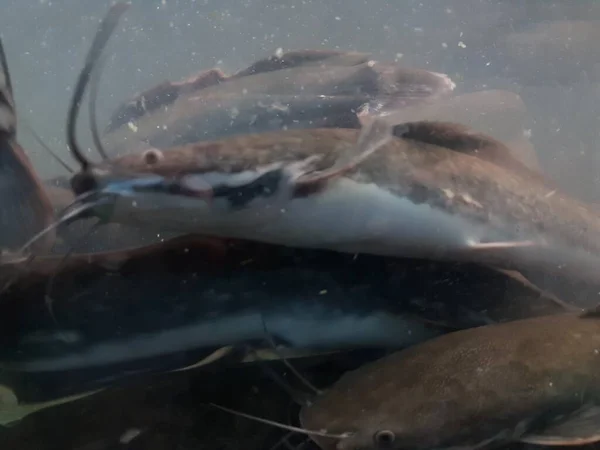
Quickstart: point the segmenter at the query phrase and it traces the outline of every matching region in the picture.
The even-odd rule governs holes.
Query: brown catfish
[[[428,102],[449,95],[456,86],[447,75],[424,70],[406,68],[394,63],[369,60],[369,55],[364,53],[304,50],[286,53],[259,61],[229,77],[215,68],[179,82],[165,82],[141,94],[118,108],[112,118],[104,138],[109,154],[113,155],[126,153],[139,147],[142,142],[161,149],[203,140],[209,140],[234,135],[285,129],[331,127],[360,128],[357,112],[364,106],[378,107],[383,104],[397,107],[410,104]]]
[[[324,394],[301,410],[302,427],[340,436],[338,441],[318,436],[312,437],[324,449],[486,449],[516,441],[546,445],[581,445],[600,441],[600,319],[596,311],[585,315],[567,313],[562,315],[530,319],[455,332],[393,354],[346,374]]]
[[[276,54],[270,57],[259,60],[247,67],[230,76],[228,76],[219,69],[210,69],[175,82],[165,81],[136,95],[131,99],[121,104],[112,115],[105,132],[109,133],[131,122],[135,122],[143,116],[160,108],[168,107],[180,96],[195,93],[207,87],[218,85],[226,81],[251,75],[301,66],[318,65],[338,66],[342,65],[351,66],[368,62],[371,55],[363,53],[328,50],[304,50],[302,51],[291,51],[280,55]]]
[[[75,194],[94,193],[90,200],[105,202],[103,207],[88,206],[90,213],[110,221],[138,225],[162,231],[201,233],[254,240],[290,246],[331,249],[344,252],[485,262],[518,269],[531,268],[598,281],[597,267],[600,260],[600,215],[585,204],[562,193],[536,172],[508,156],[506,149],[483,135],[470,133],[445,124],[404,124],[401,138],[393,138],[360,163],[340,167],[339,162],[356,153],[360,131],[345,129],[302,130],[243,136],[174,148],[164,152],[152,149],[102,163],[75,176],[72,181]],[[364,142],[358,153],[372,151],[372,145]]]
[[[0,76],[0,251],[14,251],[18,249],[34,235],[49,225],[54,219],[52,206],[32,165],[24,150],[19,144],[16,138],[17,128],[17,121],[11,79],[2,43],[0,41],[0,62],[2,66]],[[44,252],[50,248],[54,239],[51,231],[33,245],[35,250]]]
[[[495,264],[504,267],[561,274],[600,283],[597,268],[600,262],[600,214],[585,204],[567,196],[538,173],[512,157],[504,145],[482,134],[447,124],[418,122],[393,128],[383,120],[367,121],[362,131],[347,129],[310,129],[248,135],[172,148],[165,152],[152,148],[93,166],[79,149],[74,134],[79,101],[111,30],[101,26],[74,91],[68,125],[69,146],[83,170],[72,178],[73,191],[81,198],[80,207],[67,217],[97,216],[106,221],[136,225],[159,231],[203,234],[252,240],[295,247],[326,249],[354,253],[453,260]]]

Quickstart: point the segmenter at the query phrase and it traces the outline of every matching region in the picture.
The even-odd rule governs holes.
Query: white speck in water
[[[459,41],[458,43],[458,47],[463,48],[463,49],[467,47],[464,43],[463,41]]]
[[[532,136],[532,130],[530,129],[525,129],[523,132],[523,136],[527,138],[531,138]]]
[[[132,201],[131,205],[133,206],[131,207],[135,207],[133,208],[137,207],[137,203],[136,201]]]
[[[279,48],[277,48],[275,52],[275,56],[278,58],[281,58],[283,55],[283,50],[280,46]]]
[[[553,387],[553,383],[551,382],[549,382],[549,387]]]
[[[448,44],[445,42],[444,41],[441,45],[444,49],[448,48]]]
[[[341,21],[341,17],[340,16],[336,16],[335,19],[337,21]]]
[[[134,122],[130,121],[127,125],[130,130],[135,133],[138,131],[138,127],[136,126]]]

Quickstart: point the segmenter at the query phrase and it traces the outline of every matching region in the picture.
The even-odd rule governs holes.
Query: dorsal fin
[[[53,220],[53,209],[40,180],[37,176],[29,159],[22,148],[16,140],[17,122],[11,79],[2,42],[0,40],[0,62],[2,66],[0,70],[0,250],[14,250],[19,248],[35,234],[49,225]],[[50,234],[44,239],[39,241],[34,248],[35,251],[46,251],[53,244],[54,236]]]
[[[477,132],[464,125],[450,122],[434,121],[419,121],[399,125],[400,137],[446,148],[458,152],[471,155],[527,176],[532,177],[547,184],[551,184],[541,173],[529,167],[512,155],[509,148],[501,142],[483,133]]]
[[[204,89],[208,87],[215,86],[227,80],[228,77],[219,69],[214,68],[201,72],[182,80],[175,82],[165,81],[136,95],[131,99],[119,106],[112,115],[106,128],[104,133],[109,133],[126,124],[131,121],[137,120],[145,115],[153,112],[162,107],[167,106],[175,102],[180,95],[195,92]]]
[[[237,78],[256,74],[297,67],[305,65],[311,65],[320,63],[338,66],[352,66],[362,64],[369,60],[369,54],[365,53],[330,50],[297,50],[280,54],[276,54],[259,60],[255,62],[248,67],[237,72],[230,78]]]

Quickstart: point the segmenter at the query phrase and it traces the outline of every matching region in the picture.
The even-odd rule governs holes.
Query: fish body
[[[92,255],[74,255],[63,264],[48,294],[48,278],[54,276],[60,258],[35,260],[28,273],[4,293],[0,305],[0,384],[12,385],[15,390],[33,385],[43,386],[29,402],[53,400],[57,395],[69,395],[103,387],[136,374],[163,372],[194,365],[224,347],[268,347],[267,333],[289,350],[312,353],[368,348],[405,348],[451,330],[477,325],[565,311],[564,307],[511,277],[494,270],[473,265],[435,264],[425,261],[399,261],[366,255],[356,256],[334,252],[288,249],[281,247],[230,241],[185,239],[135,250]],[[45,296],[52,298],[51,314]]]
[[[487,149],[476,140],[467,148],[459,148],[460,142],[439,139],[420,130],[419,135],[393,139],[355,167],[338,176],[303,184],[286,181],[287,170],[308,161],[312,164],[307,170],[317,174],[331,168],[347,151],[353,153],[360,131],[345,129],[315,129],[290,131],[243,136],[173,148],[164,152],[146,151],[124,156],[98,165],[92,172],[73,177],[72,184],[77,194],[86,193],[85,186],[96,188],[99,196],[110,200],[110,205],[94,212],[106,220],[174,232],[197,233],[253,240],[295,247],[330,249],[342,252],[483,262],[519,269],[537,269],[547,272],[564,273],[596,282],[600,251],[600,217],[595,209],[562,193],[538,173],[512,159],[502,157],[502,148],[492,147]]]
[[[430,71],[404,68],[396,64],[370,60],[368,54],[347,52],[309,50],[292,52],[258,61],[233,75],[227,76],[215,68],[183,81],[171,83],[166,82],[139,95],[116,110],[107,129],[104,140],[110,155],[121,155],[144,144],[163,149],[178,145],[242,134],[289,129],[331,127],[360,128],[357,114],[364,106],[376,107],[390,103],[396,107],[427,102],[449,95],[456,86],[447,75]]]
[[[331,66],[352,66],[368,62],[371,58],[365,53],[349,52],[329,50],[303,50],[284,53],[280,55],[276,54],[258,61],[232,75],[228,76],[219,69],[209,69],[176,82],[166,81],[142,92],[120,105],[112,115],[105,130],[107,134],[114,131],[130,122],[136,122],[143,116],[160,108],[168,107],[180,96],[196,93],[203,89],[246,76],[278,70],[310,65]]]
[[[597,425],[600,414],[600,321],[597,316],[584,318],[579,314],[567,314],[488,326],[455,332],[385,357],[346,374],[321,397],[301,411],[301,424],[308,429],[323,430],[334,434],[349,433],[349,437],[334,442],[330,439],[314,437],[322,448],[353,449],[401,448],[406,449],[486,449],[516,441],[550,445],[580,445],[600,440]]]

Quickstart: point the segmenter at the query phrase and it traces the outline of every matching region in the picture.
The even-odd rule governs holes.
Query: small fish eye
[[[376,445],[381,448],[388,448],[392,445],[395,440],[395,435],[392,431],[388,430],[381,430],[376,432],[374,436],[374,440]]]
[[[153,148],[154,149],[149,149],[144,152],[142,156],[146,164],[151,165],[153,165],[159,162],[163,157],[163,155],[161,151]]]

